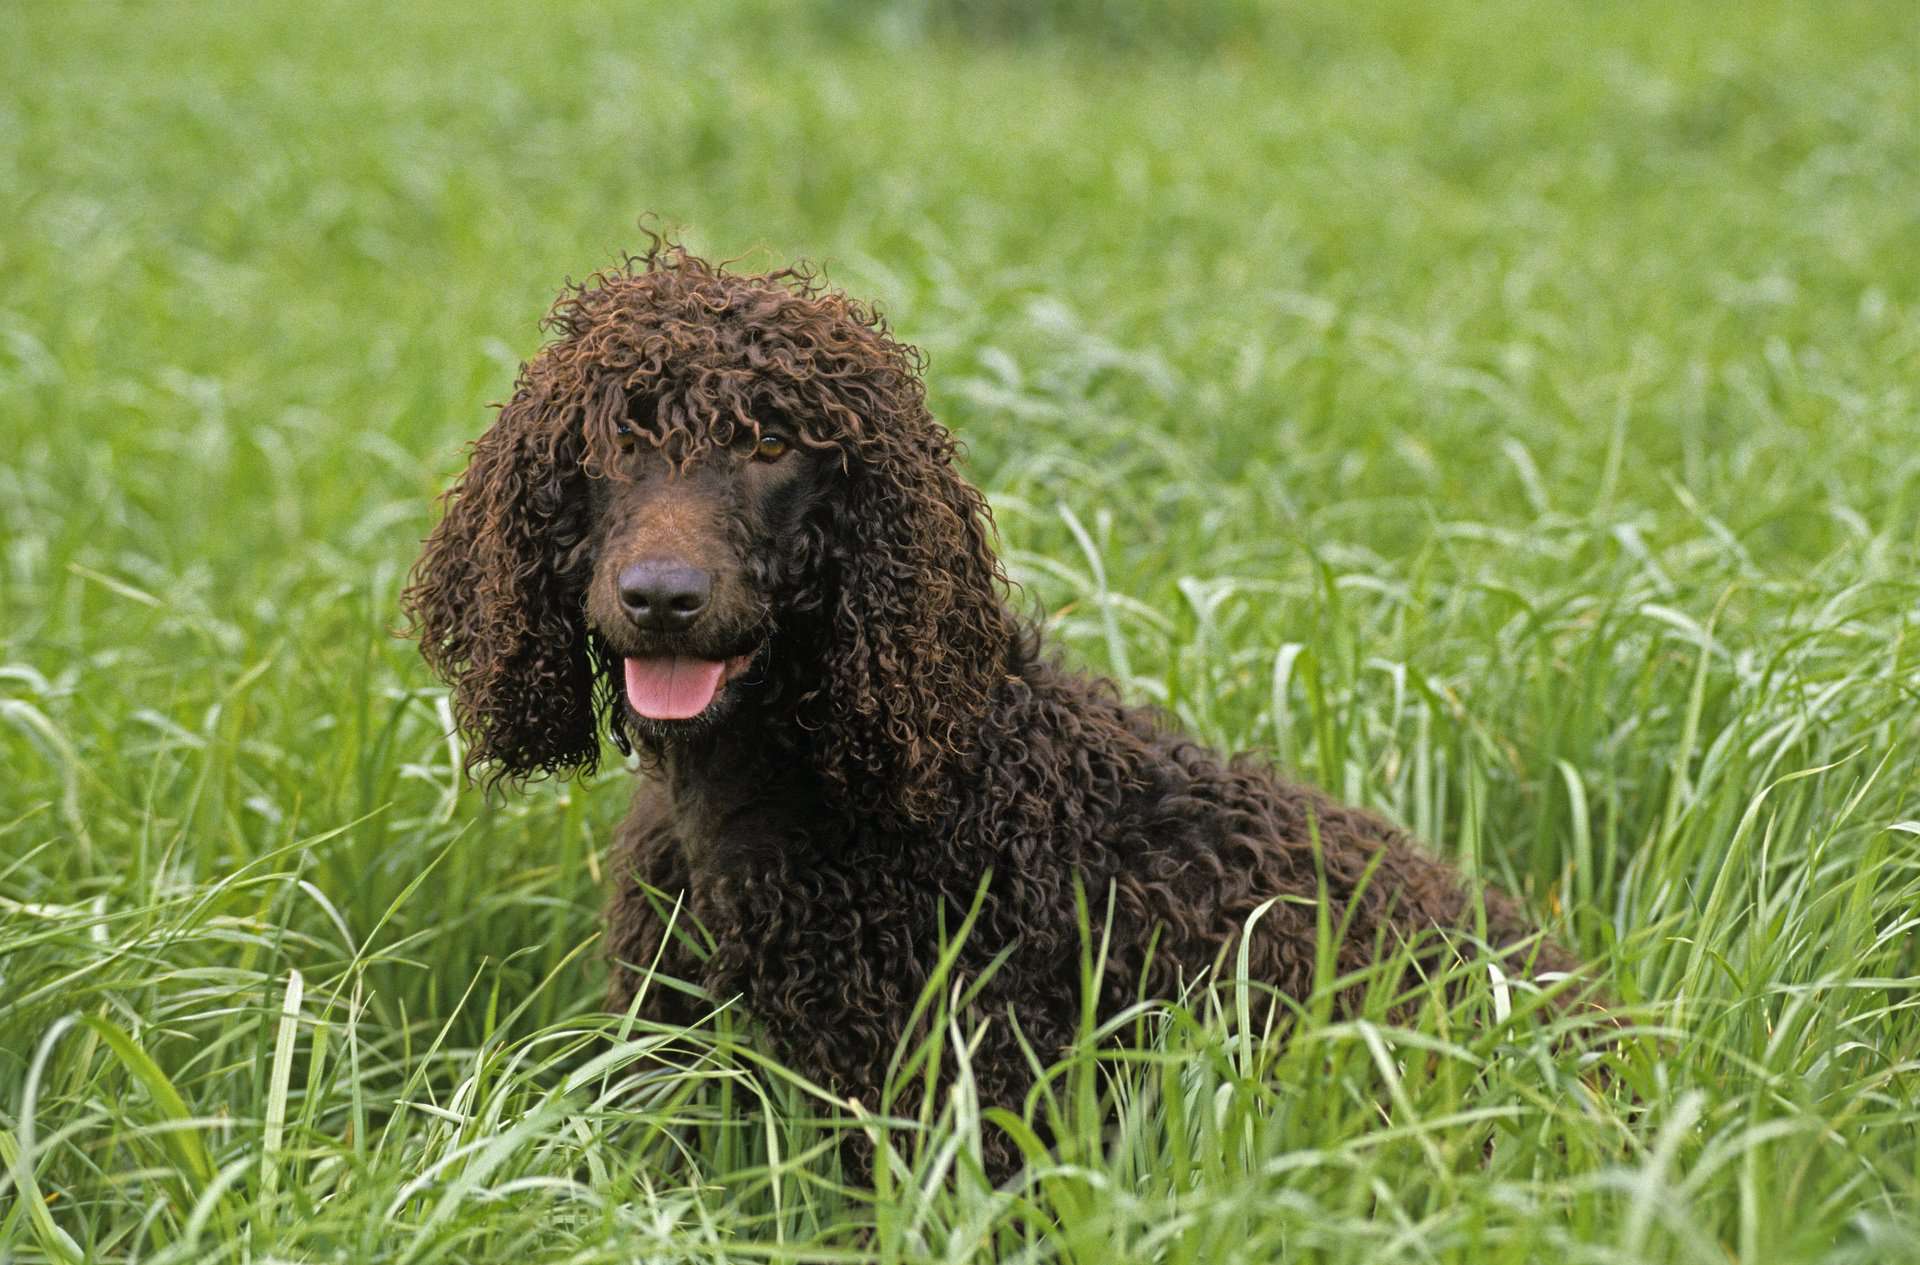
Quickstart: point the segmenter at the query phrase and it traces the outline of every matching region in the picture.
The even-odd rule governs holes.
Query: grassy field
[[[1192,21],[1171,5],[962,3],[665,6],[68,5],[22,0],[0,9],[0,964],[0,1261],[961,1261],[1858,1262],[1920,1259],[1920,65],[1910,4],[1221,6]],[[1305,777],[1397,816],[1462,865],[1512,885],[1594,963],[1642,1033],[1603,1073],[1532,1027],[1491,1017],[1502,999],[1485,980],[1411,1027],[1310,1016],[1286,1044],[1202,1003],[1162,1012],[1135,1062],[1078,1058],[1062,1073],[1061,1146],[1005,1190],[983,1184],[965,1158],[980,1113],[962,1094],[928,1118],[852,1125],[758,1052],[731,1009],[689,1033],[631,1031],[596,1011],[598,867],[624,776],[489,802],[457,779],[444,695],[394,636],[396,592],[442,488],[528,353],[553,290],[636,244],[643,211],[751,264],[814,257],[929,353],[935,410],[966,439],[1026,600],[1073,652],[1221,745],[1264,748]],[[833,1137],[871,1127],[895,1157],[875,1190],[840,1182]]]

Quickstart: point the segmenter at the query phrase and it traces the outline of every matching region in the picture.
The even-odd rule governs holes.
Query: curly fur
[[[1158,714],[1122,703],[1109,683],[1062,668],[1009,607],[984,498],[956,472],[954,439],[926,410],[920,359],[873,311],[796,270],[740,276],[658,240],[646,254],[563,292],[547,322],[556,337],[528,365],[452,491],[405,594],[428,662],[451,683],[470,765],[514,778],[595,767],[602,728],[639,751],[646,771],[614,845],[608,927],[612,1008],[626,1008],[650,964],[717,1001],[740,997],[782,1059],[836,1091],[877,1107],[889,1061],[934,965],[941,928],[956,926],[992,872],[960,969],[976,979],[1006,949],[973,1004],[988,1021],[972,1065],[984,1101],[1016,1106],[1032,1080],[1022,1038],[1045,1060],[1064,1050],[1080,1017],[1081,950],[1075,890],[1085,890],[1109,949],[1097,1005],[1107,1014],[1143,996],[1173,996],[1229,953],[1254,909],[1277,896],[1247,945],[1252,976],[1297,999],[1314,989],[1320,907],[1344,933],[1335,967],[1351,972],[1406,942],[1436,963],[1448,929],[1481,929],[1488,944],[1523,947],[1537,968],[1572,968],[1507,894],[1478,891],[1384,820],[1286,780],[1250,757],[1227,760],[1168,729]],[[711,721],[663,731],[623,706],[616,664],[643,643],[593,594],[661,497],[719,488],[693,544],[728,559],[729,606],[712,617],[711,645],[754,645],[755,670]],[[806,456],[762,507],[738,489],[730,452],[773,425],[789,428]],[[688,1023],[701,1013],[687,993],[657,986],[645,992],[650,1017]],[[683,899],[706,939],[667,934],[660,898]],[[1014,1153],[989,1139],[989,1164],[1004,1171]]]

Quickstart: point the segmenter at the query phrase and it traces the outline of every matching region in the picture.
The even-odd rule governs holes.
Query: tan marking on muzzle
[[[671,490],[652,493],[623,530],[617,532],[611,544],[613,552],[626,561],[657,558],[675,560],[716,572],[726,565],[728,551],[724,522],[713,499],[692,491]]]

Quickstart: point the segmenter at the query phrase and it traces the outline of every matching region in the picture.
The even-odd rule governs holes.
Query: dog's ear
[[[808,697],[807,708],[822,721],[815,739],[823,774],[850,807],[898,824],[925,824],[953,805],[955,788],[982,756],[982,725],[995,688],[1002,681],[1016,627],[1005,600],[1006,579],[992,547],[991,519],[983,496],[954,469],[955,444],[948,432],[927,415],[915,380],[895,415],[867,428],[851,447],[846,496],[833,532],[827,569],[831,596],[829,643],[823,655],[824,679]],[[862,401],[870,423],[873,400]]]
[[[401,600],[426,661],[452,688],[456,721],[468,740],[467,771],[491,765],[494,780],[593,769],[599,758],[594,654],[584,614],[584,543],[589,526],[578,403],[556,398],[523,371],[512,399],[472,449],[467,470],[444,496],[445,513],[427,540]]]

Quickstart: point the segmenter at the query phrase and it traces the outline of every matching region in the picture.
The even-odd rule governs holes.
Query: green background
[[[20,1260],[1887,1260],[1920,1256],[1920,947],[1920,646],[1920,15],[1910,3],[1701,5],[997,3],[640,6],[59,4],[29,0],[0,9],[0,1191],[0,1256]],[[443,694],[396,637],[396,593],[466,442],[484,428],[560,282],[617,261],[645,214],[746,269],[812,258],[928,353],[934,410],[965,439],[1027,606],[1074,655],[1219,745],[1263,748],[1304,777],[1393,814],[1462,865],[1512,886],[1594,963],[1639,1034],[1603,1074],[1526,1024],[1498,1024],[1485,980],[1405,1028],[1308,1015],[1284,1044],[1221,1017],[1160,1032],[1131,1071],[1077,1063],[1058,1150],[1003,1192],[966,1169],[972,1103],[888,1133],[900,1161],[877,1193],[840,1185],[826,1105],[756,1053],[736,1019],[609,1047],[594,1009],[600,852],[626,795],[621,775],[488,801],[457,781]],[[646,1056],[671,1072],[637,1100],[601,1092]]]

